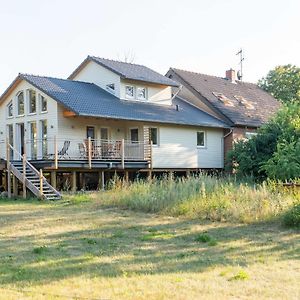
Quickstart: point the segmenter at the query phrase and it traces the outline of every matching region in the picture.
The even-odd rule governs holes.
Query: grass
[[[17,200],[13,201],[0,200],[0,299],[78,299],[82,298],[93,299],[300,299],[300,231],[283,227],[278,223],[262,223],[246,224],[203,221],[123,210],[116,208],[103,208],[98,194],[89,194],[89,201],[77,201],[72,197],[66,197],[63,201],[55,203]],[[216,245],[209,246],[214,240]],[[100,197],[105,197],[108,193],[104,193]]]
[[[130,209],[136,211],[155,213],[177,217],[182,216],[186,218],[216,221],[226,221],[242,223],[249,223],[267,221],[272,221],[280,216],[290,208],[296,202],[300,203],[300,193],[296,191],[279,188],[272,182],[258,184],[243,182],[238,182],[232,178],[218,178],[204,175],[199,177],[182,178],[175,180],[169,177],[159,180],[153,180],[152,182],[138,181],[129,185],[122,184],[122,182],[115,180],[113,187],[109,192],[94,195],[104,206]]]

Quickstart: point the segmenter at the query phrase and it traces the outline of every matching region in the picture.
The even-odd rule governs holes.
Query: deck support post
[[[18,182],[17,178],[13,175],[13,194],[16,198],[18,195]]]
[[[58,151],[57,138],[55,134],[54,139],[54,155],[55,163],[54,161],[55,169],[58,169]]]
[[[124,176],[125,174],[125,178],[123,179],[125,179],[125,183],[128,184],[129,180],[129,172],[130,171],[126,170]]]
[[[26,154],[24,153],[22,158],[23,166],[23,176],[22,180],[23,186],[23,198],[26,199],[26,191],[27,193],[26,188]]]
[[[10,164],[8,164],[7,169],[7,186],[8,198],[12,198],[11,183],[11,169]]]
[[[104,190],[105,186],[105,182],[104,171],[100,171],[99,173],[98,188],[100,190]]]
[[[186,170],[186,177],[189,178],[190,176],[190,170]]]
[[[92,167],[92,148],[91,137],[88,137],[88,159],[89,169],[93,168]]]
[[[56,178],[57,172],[55,171],[51,171],[51,184],[56,190],[57,186],[57,176]]]
[[[147,177],[148,181],[151,181],[152,179],[152,170],[151,168],[148,172]]]
[[[72,174],[72,192],[74,192],[74,194],[77,190],[77,178],[76,174],[77,175],[76,171],[73,171]]]

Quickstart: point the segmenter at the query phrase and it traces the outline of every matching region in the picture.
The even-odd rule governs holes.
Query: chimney
[[[236,71],[231,68],[231,69],[226,71],[226,79],[230,81],[231,83],[235,83],[236,81]]]

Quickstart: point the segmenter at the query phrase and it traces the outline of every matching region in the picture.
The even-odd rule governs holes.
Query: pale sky
[[[107,1],[97,0],[0,0],[0,94],[6,89],[19,72],[65,78],[80,64],[88,54],[111,59],[123,59],[125,53],[129,52],[135,56],[135,63],[143,64],[163,74],[167,72],[169,66],[219,76],[225,76],[225,70],[231,67],[235,69],[239,67],[236,53],[240,48],[244,49],[245,56],[244,67],[244,81],[255,82],[277,65],[290,63],[300,66],[300,0],[294,0],[159,0],[111,0]]]

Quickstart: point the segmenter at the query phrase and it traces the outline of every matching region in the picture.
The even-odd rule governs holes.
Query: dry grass
[[[189,221],[183,219],[139,213],[115,209],[103,209],[97,200],[76,204],[65,201],[58,203],[42,203],[35,201],[9,201],[0,200],[0,299],[165,299],[300,299],[300,235],[297,231],[284,229],[276,224],[238,224]]]

